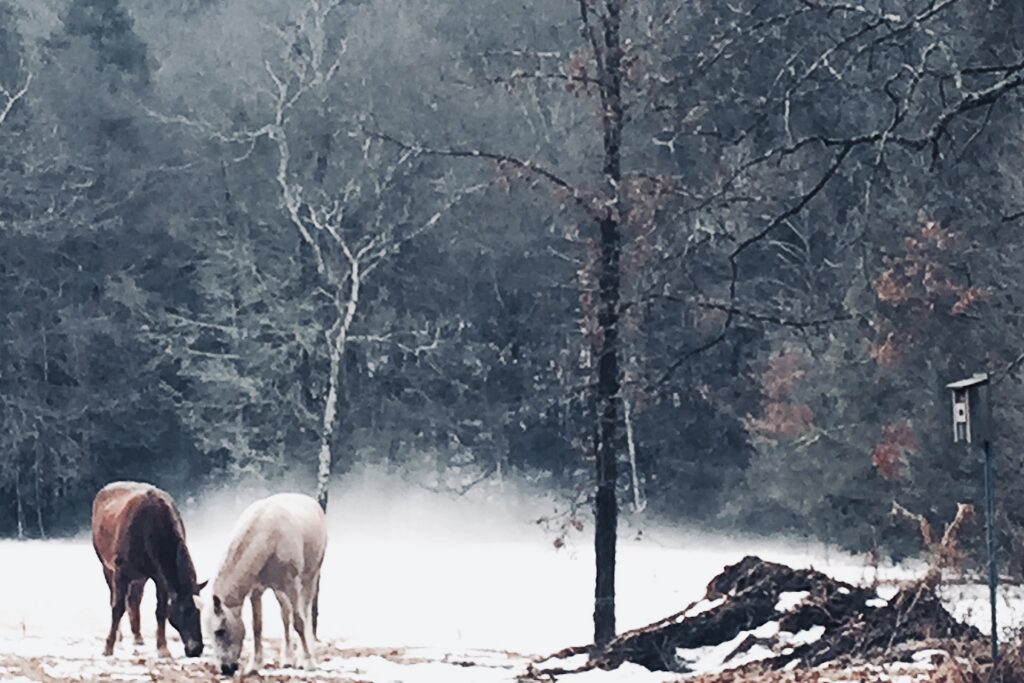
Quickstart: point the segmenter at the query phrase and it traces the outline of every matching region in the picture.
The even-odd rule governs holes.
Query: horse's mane
[[[163,552],[164,565],[161,569],[167,574],[173,571],[173,575],[166,576],[175,592],[189,594],[193,593],[197,582],[195,569],[187,546],[185,528],[179,512],[173,501],[169,496],[158,489],[149,490],[147,497],[164,510],[170,523],[169,528],[170,535],[169,544],[165,551],[173,553],[168,563],[168,557]]]
[[[272,550],[266,542],[254,542],[252,536],[257,529],[256,520],[260,511],[255,510],[243,515],[233,533],[231,542],[213,583],[214,595],[222,600],[227,605],[233,607],[242,603],[254,585],[258,574]]]

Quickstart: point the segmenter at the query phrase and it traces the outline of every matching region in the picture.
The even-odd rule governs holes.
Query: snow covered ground
[[[552,512],[551,503],[535,496],[484,490],[462,498],[449,498],[367,474],[351,479],[333,494],[330,512],[330,543],[323,574],[321,601],[321,669],[314,679],[375,681],[508,682],[522,674],[532,657],[588,642],[591,630],[593,556],[586,531],[556,550],[552,536],[533,521]],[[152,587],[143,603],[143,648],[121,642],[114,660],[98,656],[108,621],[107,588],[87,537],[61,541],[0,542],[4,578],[0,585],[0,680],[150,680],[155,666],[165,680],[208,680],[216,678],[209,663],[158,663],[153,656]],[[619,631],[655,621],[700,599],[710,578],[748,553],[795,566],[811,566],[853,583],[871,582],[876,574],[863,560],[816,545],[717,537],[656,528],[646,528],[641,536],[624,526],[618,568]],[[182,507],[200,580],[213,576],[235,517],[261,491],[241,490],[203,502],[184,502]],[[678,679],[630,665],[614,672],[593,671],[571,677],[581,681],[658,681]],[[968,586],[957,610],[984,628],[989,616],[984,592]],[[281,634],[274,600],[266,598],[265,630],[270,639]],[[881,581],[901,580],[915,573],[916,567],[881,569]],[[1004,609],[1002,624],[1018,623],[1017,616]],[[181,645],[172,637],[171,652],[180,657]],[[278,671],[280,681],[300,674]],[[1010,603],[1024,604],[1016,594]]]

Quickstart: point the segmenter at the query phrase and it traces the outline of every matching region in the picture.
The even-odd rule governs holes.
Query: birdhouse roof
[[[969,378],[953,382],[947,384],[946,387],[950,389],[964,389],[979,385],[986,384],[989,379],[988,373],[978,373]]]

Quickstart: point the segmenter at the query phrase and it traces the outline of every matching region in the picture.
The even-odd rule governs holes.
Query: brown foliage
[[[784,400],[794,391],[800,381],[805,378],[806,372],[803,368],[808,360],[804,352],[794,347],[789,347],[772,357],[766,370],[761,377],[761,384],[767,396],[773,400]]]
[[[914,343],[928,338],[929,323],[944,315],[960,316],[973,312],[989,295],[989,289],[971,285],[956,266],[951,248],[957,243],[957,235],[934,221],[925,221],[920,228],[904,238],[901,252],[884,257],[882,271],[872,283],[874,294],[881,306],[872,321],[875,337],[869,352],[872,359],[881,367],[892,367]]]
[[[760,382],[765,395],[759,417],[748,416],[745,422],[748,430],[767,441],[776,442],[781,439],[794,439],[805,433],[814,423],[815,413],[809,405],[797,399],[796,392],[806,375],[804,368],[808,361],[805,353],[797,347],[788,347],[771,358],[767,368],[760,377]]]
[[[895,480],[902,475],[905,462],[905,456],[918,451],[920,446],[916,434],[909,421],[901,421],[896,423],[891,423],[883,427],[881,440],[877,443],[871,453],[872,463],[878,472],[887,480]]]

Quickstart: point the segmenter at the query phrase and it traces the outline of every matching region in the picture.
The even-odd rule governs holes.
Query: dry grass
[[[71,681],[103,683],[153,682],[180,683],[224,683],[228,680],[220,675],[215,664],[209,660],[161,659],[146,655],[110,660],[107,667],[101,659],[76,659],[55,653],[47,656],[29,657],[0,653],[0,681],[23,678],[40,683],[64,683]],[[270,656],[269,661],[260,673],[234,677],[236,681],[251,681],[255,683],[295,683],[299,681],[329,681],[333,683],[373,683],[364,678],[348,677],[341,673],[318,671],[297,671],[293,669],[278,669]],[[409,655],[404,650],[392,648],[341,648],[321,643],[319,654],[321,660],[338,658],[355,659],[362,657],[379,657],[396,663],[409,665],[429,661]],[[278,644],[272,641],[265,644],[269,655],[277,652]]]

